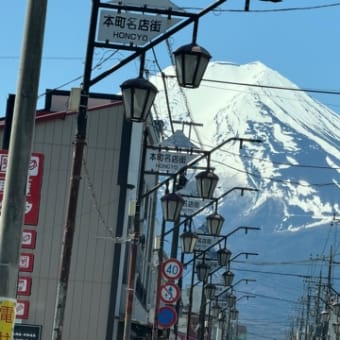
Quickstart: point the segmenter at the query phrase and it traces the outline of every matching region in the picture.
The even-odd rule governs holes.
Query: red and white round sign
[[[160,298],[164,303],[171,304],[177,302],[180,296],[180,290],[177,284],[174,283],[170,281],[160,286]]]
[[[183,271],[183,266],[181,262],[174,258],[170,258],[170,259],[165,260],[162,264],[161,270],[164,277],[169,280],[175,280],[179,279],[182,275]]]

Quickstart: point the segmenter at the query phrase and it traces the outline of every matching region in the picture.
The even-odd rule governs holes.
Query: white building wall
[[[85,151],[76,222],[64,325],[63,339],[81,340],[106,339],[106,334],[110,296],[114,245],[107,230],[114,230],[117,216],[118,196],[119,189],[117,184],[118,162],[120,153],[123,112],[121,105],[99,109],[88,113],[88,136]],[[24,251],[34,253],[34,268],[32,273],[19,273],[32,277],[32,287],[30,296],[17,296],[22,300],[29,301],[29,311],[28,318],[17,322],[42,326],[42,339],[51,339],[61,248],[61,242],[65,221],[71,162],[73,149],[72,143],[76,132],[76,114],[58,115],[56,119],[37,120],[32,151],[44,154],[44,163],[39,222],[37,226],[25,226],[25,229],[32,229],[37,231],[36,249]]]

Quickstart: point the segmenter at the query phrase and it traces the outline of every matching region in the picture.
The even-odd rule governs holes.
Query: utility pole
[[[26,189],[28,169],[31,156],[31,147],[33,138],[40,71],[47,4],[47,0],[28,0],[27,8],[19,74],[12,126],[12,135],[10,141],[5,187],[0,222],[0,300],[16,299],[18,266],[26,197]]]

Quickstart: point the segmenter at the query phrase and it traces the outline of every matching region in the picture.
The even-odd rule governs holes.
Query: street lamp
[[[205,285],[204,290],[205,295],[207,300],[212,300],[214,298],[215,294],[217,288],[215,284],[211,283],[209,283]]]
[[[183,198],[179,195],[175,193],[168,193],[161,197],[161,200],[163,216],[163,217],[165,221],[170,221],[175,222],[179,220],[181,210],[184,204],[185,203]]]
[[[199,196],[206,199],[211,199],[213,198],[213,194],[218,182],[219,178],[217,175],[210,170],[206,170],[199,173],[195,176],[196,179],[198,196]]]
[[[200,46],[195,43],[190,43],[192,44],[185,45],[179,48],[174,52],[176,73],[177,79],[180,86],[188,88],[198,88],[203,77],[205,71],[211,58],[211,56],[207,50]]]
[[[234,278],[234,273],[230,271],[227,271],[222,274],[224,281],[224,285],[227,287],[231,286]]]
[[[197,234],[194,233],[190,231],[185,231],[187,232],[183,232],[180,237],[181,238],[182,248],[182,252],[185,253],[193,253],[198,238]]]
[[[193,41],[191,44],[185,45],[179,48],[173,53],[175,58],[175,66],[177,79],[180,86],[188,88],[198,88],[202,79],[211,57],[210,53],[205,49],[196,43],[197,36],[198,20],[195,20],[194,24],[193,37]]]
[[[199,262],[196,267],[197,275],[199,281],[204,282],[207,280],[209,274],[210,268],[210,266],[204,262]]]
[[[229,310],[231,320],[237,320],[239,313],[239,312],[234,306],[231,310],[230,308],[230,312]]]
[[[229,294],[228,294],[226,298],[228,306],[230,307],[228,308],[232,308],[234,307],[236,303],[236,299],[237,299],[235,295],[231,293]]]
[[[214,213],[207,216],[206,219],[208,229],[208,233],[211,235],[215,236],[219,236],[223,226],[224,220],[225,220],[224,217],[216,212],[214,212]]]
[[[221,311],[221,306],[216,302],[211,308],[211,310],[213,318],[216,318],[214,319],[218,318],[219,315]]]
[[[219,266],[227,266],[229,264],[232,253],[229,249],[225,248],[224,248],[217,250],[217,259]]]
[[[146,120],[147,115],[148,115],[153,104],[155,98],[158,91],[156,87],[149,81],[144,79],[141,74],[138,78],[130,79],[126,81],[121,84],[123,103],[125,109],[126,119],[130,121],[143,122]]]

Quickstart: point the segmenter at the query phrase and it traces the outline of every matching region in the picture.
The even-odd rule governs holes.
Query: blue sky
[[[207,15],[200,21],[198,33],[198,43],[208,50],[215,61],[231,61],[239,64],[255,61],[260,61],[285,76],[301,88],[340,92],[339,68],[340,64],[340,48],[339,44],[340,28],[339,22],[340,12],[340,3],[335,0],[284,0],[280,3],[251,0],[250,12],[243,11],[245,0],[229,0],[221,6],[222,11]],[[67,90],[80,85],[87,38],[91,0],[49,0],[39,92],[41,94],[37,107],[42,108],[44,104],[44,91],[48,88],[59,88]],[[0,61],[1,80],[0,85],[0,116],[4,115],[8,94],[16,91],[27,0],[13,0],[0,3],[1,20],[0,25],[0,38],[1,42]],[[117,92],[122,81],[137,76],[138,61],[131,63],[93,87],[93,91],[109,93]],[[340,95],[322,95],[310,94],[337,112],[340,112]],[[171,44],[173,49],[191,41],[191,27],[171,37]],[[179,7],[203,8],[211,2],[200,0],[173,0]],[[158,46],[155,53],[162,68],[171,64],[165,46]],[[116,63],[117,58],[124,58],[118,53],[102,65],[100,73]],[[113,51],[96,51],[95,63],[100,62]],[[152,52],[146,56],[151,72],[156,72]]]

